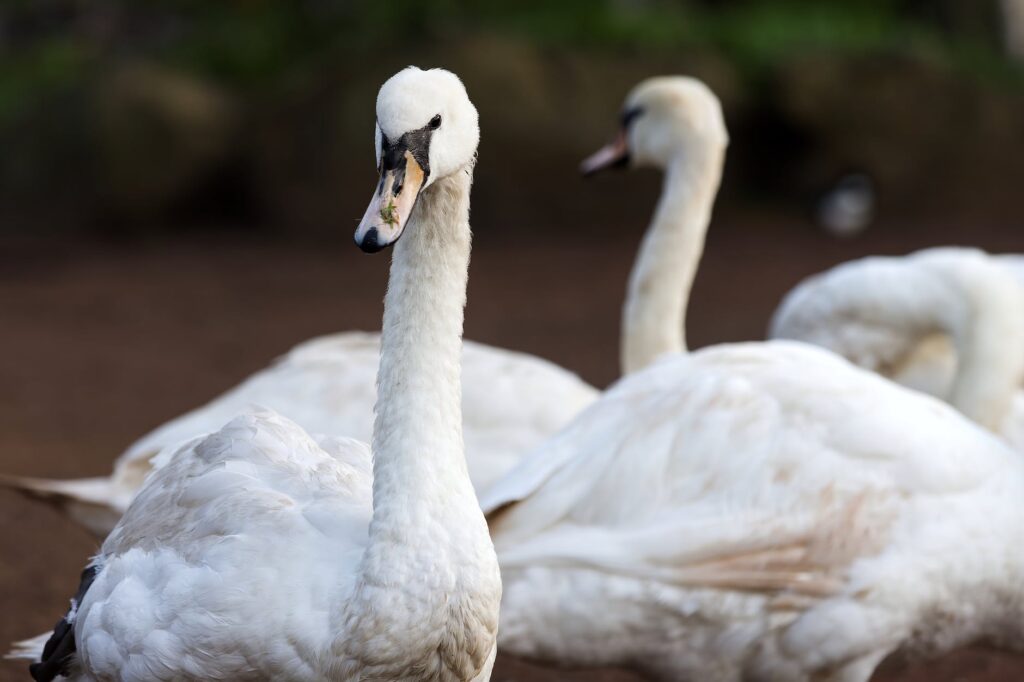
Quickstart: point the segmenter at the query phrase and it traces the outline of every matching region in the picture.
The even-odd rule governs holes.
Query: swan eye
[[[442,118],[440,114],[437,114],[430,120],[429,125],[430,129],[435,130],[440,127],[442,122]]]
[[[635,120],[638,117],[643,113],[643,109],[640,107],[632,107],[622,112],[621,117],[621,126],[624,130],[629,128],[629,127]]]

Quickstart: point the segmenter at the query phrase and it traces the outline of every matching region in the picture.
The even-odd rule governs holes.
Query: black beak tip
[[[362,238],[363,239],[355,238],[356,245],[364,252],[370,254],[379,252],[387,246],[387,244],[380,242],[378,232],[376,228],[370,228]]]

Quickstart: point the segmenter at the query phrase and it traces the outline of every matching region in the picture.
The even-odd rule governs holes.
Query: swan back
[[[667,358],[619,382],[557,438],[537,451],[484,497],[509,597],[503,602],[501,644],[512,652],[583,664],[592,661],[635,665],[664,679],[739,679],[753,667],[790,672],[763,675],[764,679],[812,679],[814,673],[849,662],[849,653],[888,652],[921,639],[921,646],[945,647],[983,634],[1018,630],[1011,597],[1019,592],[1020,557],[1011,538],[1020,537],[1018,499],[1024,492],[1024,462],[1008,447],[944,404],[859,369],[835,355],[804,344],[777,341],[717,346]],[[950,614],[950,632],[936,632],[922,619],[937,611]],[[558,626],[550,624],[563,609],[569,613]]]

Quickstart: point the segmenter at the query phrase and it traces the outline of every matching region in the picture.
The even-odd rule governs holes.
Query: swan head
[[[379,179],[368,207],[355,233],[355,241],[362,250],[372,253],[394,244],[400,237],[421,193],[437,180],[461,171],[474,162],[479,139],[478,114],[459,78],[445,69],[423,70],[409,66],[388,79],[380,89],[376,103],[375,150]]]
[[[639,84],[627,96],[621,113],[619,129],[613,141],[582,162],[581,171],[587,176],[606,168],[628,166],[651,166],[664,169],[680,158],[700,158],[703,152],[719,152],[727,146],[729,139],[720,102],[713,92],[702,82],[692,77],[678,76],[648,78]]]

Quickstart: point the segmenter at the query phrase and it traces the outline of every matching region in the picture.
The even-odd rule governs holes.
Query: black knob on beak
[[[361,240],[356,240],[357,245],[364,253],[377,253],[387,245],[380,242],[378,238],[378,232],[375,227],[368,230]]]

